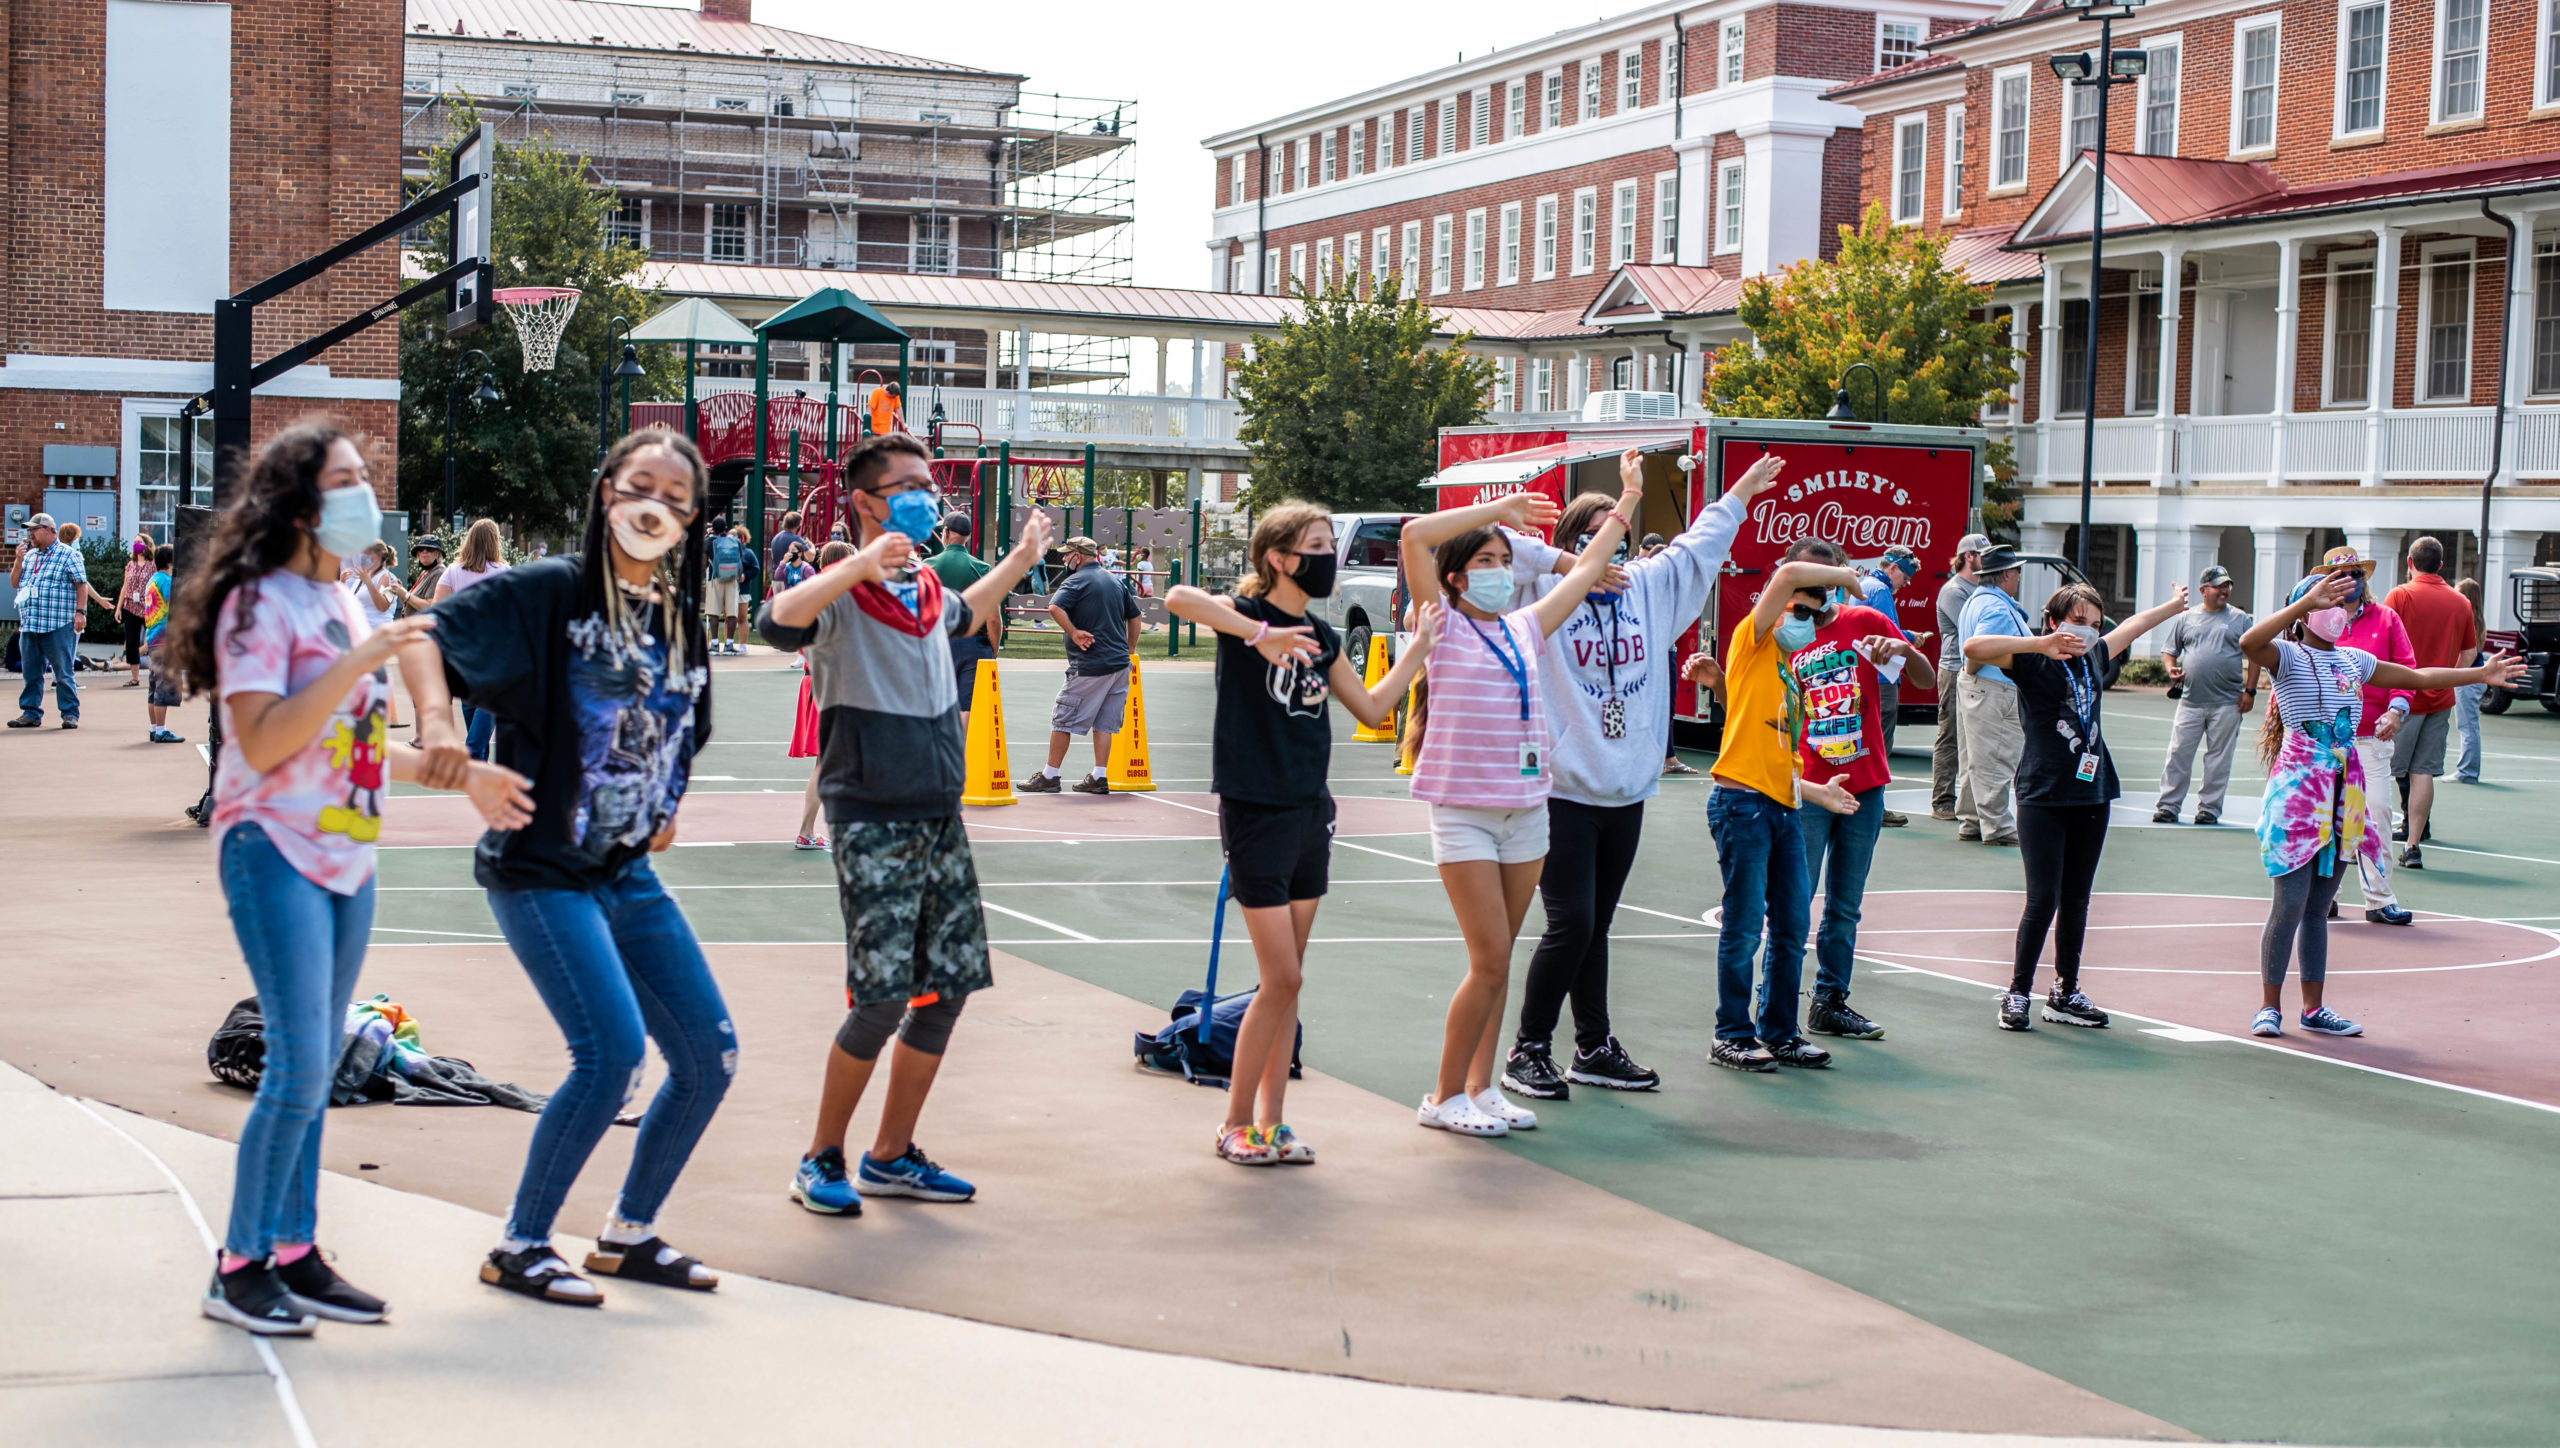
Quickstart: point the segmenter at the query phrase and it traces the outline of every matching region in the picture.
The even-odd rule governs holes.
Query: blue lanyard
[[[2099,747],[2098,728],[2098,681],[2094,664],[2085,656],[2063,662],[2070,694],[2070,706],[2079,725],[2084,743],[2082,752],[2093,752]]]
[[[1519,719],[1525,723],[1530,719],[1530,704],[1527,680],[1528,673],[1525,659],[1516,662],[1509,652],[1470,617],[1468,623],[1513,679],[1519,691],[1520,707]]]

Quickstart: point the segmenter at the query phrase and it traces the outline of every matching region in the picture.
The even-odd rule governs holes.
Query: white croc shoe
[[[1473,1098],[1459,1093],[1439,1102],[1425,1097],[1418,1110],[1417,1119],[1420,1126],[1471,1136],[1496,1137],[1507,1135],[1510,1129],[1506,1122],[1483,1111]]]
[[[1479,1110],[1503,1122],[1510,1131],[1533,1130],[1539,1122],[1536,1113],[1512,1103],[1504,1096],[1500,1087],[1496,1084],[1476,1094],[1473,1099]]]

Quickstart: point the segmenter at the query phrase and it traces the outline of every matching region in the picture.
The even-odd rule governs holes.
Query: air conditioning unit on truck
[[[1671,664],[1673,718],[1721,727],[1720,705],[1677,677],[1679,663],[1701,650],[1720,657],[1733,624],[1748,613],[1788,545],[1811,535],[1833,543],[1862,569],[1875,566],[1888,546],[1906,546],[1920,558],[1924,571],[1895,595],[1896,622],[1934,661],[1940,648],[1934,602],[1958,540],[1976,527],[1986,434],[1971,428],[1906,427],[1811,420],[1688,418],[1523,428],[1492,425],[1442,430],[1436,508],[1463,507],[1521,490],[1540,492],[1560,506],[1582,492],[1620,493],[1617,458],[1631,446],[1645,456],[1645,504],[1638,532],[1674,537],[1761,456],[1774,452],[1786,462],[1776,486],[1755,501],[1700,618],[1688,621]],[[1906,677],[1899,694],[1903,720],[1934,718],[1940,692]],[[1629,700],[1629,709],[1667,707],[1660,702]]]

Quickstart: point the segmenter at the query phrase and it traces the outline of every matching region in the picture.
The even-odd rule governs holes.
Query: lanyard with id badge
[[[2069,687],[2071,711],[2080,728],[2077,745],[2081,750],[2076,761],[2074,777],[2081,782],[2095,782],[2099,778],[2103,763],[2103,751],[2098,729],[2098,679],[2096,667],[2087,656],[2062,661]]]
[[[1467,622],[1515,683],[1519,700],[1519,719],[1523,726],[1523,737],[1519,745],[1519,774],[1524,777],[1536,777],[1541,773],[1542,763],[1537,742],[1529,736],[1528,725],[1531,719],[1529,666],[1526,657],[1517,658],[1470,617]],[[1507,627],[1497,622],[1497,631],[1507,633]]]

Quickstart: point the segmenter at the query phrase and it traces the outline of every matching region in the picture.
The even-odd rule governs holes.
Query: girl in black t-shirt
[[[2045,608],[2046,634],[2028,638],[1988,635],[1968,640],[1962,648],[1968,662],[2002,668],[2016,685],[2024,743],[2017,773],[2018,829],[2027,895],[2016,938],[2011,986],[2000,998],[1997,1020],[2001,1029],[2028,1030],[2027,1009],[2038,959],[2051,930],[2056,951],[2056,981],[2040,1013],[2050,1023],[2105,1028],[2109,1018],[2079,989],[2078,978],[2088,904],[2119,782],[2104,740],[2101,708],[2109,662],[2142,636],[2186,609],[2187,588],[2179,584],[2174,598],[2099,635],[2103,604],[2087,584],[2069,584],[2054,592]]]
[[[1165,601],[1171,614],[1213,628],[1219,635],[1212,768],[1231,894],[1241,908],[1257,959],[1260,986],[1241,1024],[1217,1152],[1238,1165],[1312,1164],[1314,1151],[1285,1124],[1283,1111],[1305,949],[1326,878],[1335,811],[1327,786],[1330,742],[1328,694],[1365,725],[1386,724],[1436,636],[1438,609],[1422,609],[1411,645],[1376,687],[1369,687],[1328,623],[1305,616],[1309,602],[1333,591],[1338,553],[1330,518],[1320,506],[1291,502],[1266,511],[1251,534],[1248,572],[1229,599],[1186,585],[1174,587]]]

